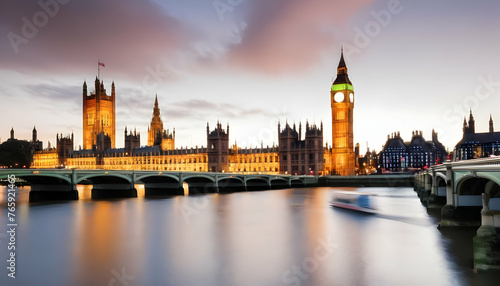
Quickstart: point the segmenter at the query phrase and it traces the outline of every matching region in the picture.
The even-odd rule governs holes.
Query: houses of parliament
[[[212,172],[269,174],[314,175],[332,174],[337,175],[354,175],[356,166],[355,154],[353,146],[353,123],[354,89],[348,74],[342,51],[337,71],[337,77],[330,88],[330,99],[332,110],[332,146],[323,145],[323,122],[319,126],[306,122],[305,128],[300,124],[278,123],[278,146],[254,148],[240,148],[235,144],[230,147],[229,136],[229,124],[224,127],[219,121],[212,128],[206,124],[207,147],[175,148],[175,130],[164,130],[158,95],[154,101],[153,110],[147,136],[147,146],[140,146],[140,133],[135,130],[124,129],[124,148],[115,148],[116,141],[115,132],[115,83],[111,83],[111,93],[107,93],[103,82],[96,77],[93,92],[87,92],[87,82],[83,83],[82,103],[83,107],[83,149],[74,150],[74,135],[57,134],[57,147],[33,152],[33,168],[61,168],[128,170],[144,170]]]

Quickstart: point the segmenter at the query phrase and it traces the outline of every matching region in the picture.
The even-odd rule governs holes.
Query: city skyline
[[[0,30],[6,37],[0,44],[1,99],[9,107],[1,116],[0,138],[5,142],[13,126],[17,138],[28,139],[35,124],[40,140],[54,144],[56,133],[75,133],[75,148],[82,144],[81,108],[81,90],[84,80],[91,84],[97,74],[97,61],[105,63],[100,76],[107,90],[111,90],[111,81],[116,84],[116,145],[123,148],[123,129],[136,129],[143,134],[140,145],[146,145],[146,135],[157,93],[165,129],[176,129],[176,146],[206,146],[205,126],[218,120],[231,126],[230,143],[245,147],[277,144],[277,121],[321,123],[325,125],[324,141],[331,145],[330,87],[335,75],[342,44],[356,94],[356,107],[354,111],[354,142],[360,142],[362,152],[368,147],[380,151],[389,133],[400,131],[402,137],[410,139],[412,130],[422,130],[424,138],[430,138],[433,127],[442,143],[451,150],[462,137],[462,121],[472,107],[478,132],[487,132],[490,112],[495,123],[500,124],[500,115],[492,107],[500,102],[500,74],[496,68],[500,62],[493,54],[500,46],[499,36],[490,33],[500,22],[493,14],[500,6],[495,1],[485,1],[478,5],[463,1],[443,1],[438,4],[428,1],[353,1],[349,3],[278,1],[272,3],[243,1],[190,1],[191,5],[165,1],[122,4],[113,1],[103,4],[47,1],[54,7],[20,1],[2,4]],[[27,35],[26,21],[39,24]],[[41,12],[48,15],[44,24]],[[89,20],[85,13],[96,15]]]

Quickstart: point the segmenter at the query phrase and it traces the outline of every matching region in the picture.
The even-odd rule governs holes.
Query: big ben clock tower
[[[332,163],[331,165],[333,174],[342,175],[355,175],[355,154],[353,148],[353,119],[354,97],[354,92],[352,84],[348,76],[348,71],[344,59],[342,49],[341,56],[337,70],[337,77],[331,87],[332,126]]]

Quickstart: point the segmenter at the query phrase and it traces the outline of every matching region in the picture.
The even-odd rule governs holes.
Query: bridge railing
[[[488,157],[489,158],[481,158],[466,160],[452,162],[448,161],[445,162],[445,164],[435,165],[430,167],[426,170],[421,171],[417,174],[424,174],[428,171],[433,170],[438,171],[442,171],[446,169],[446,165],[448,162],[451,163],[452,168],[458,167],[456,168],[471,166],[493,166],[500,165],[500,157],[496,157],[492,158]]]

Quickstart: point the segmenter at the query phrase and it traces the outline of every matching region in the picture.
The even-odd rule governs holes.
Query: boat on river
[[[334,191],[330,205],[336,207],[357,211],[369,214],[373,214],[376,212],[376,208],[375,208],[371,198],[375,194],[364,193],[352,191]]]

